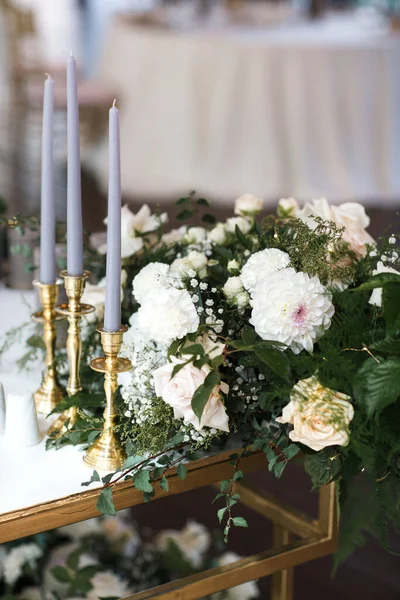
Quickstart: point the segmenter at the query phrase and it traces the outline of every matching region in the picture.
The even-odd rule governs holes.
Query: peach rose
[[[191,403],[195,391],[204,381],[211,369],[208,364],[199,369],[190,363],[186,365],[172,378],[172,372],[175,365],[186,362],[172,357],[172,362],[156,369],[153,374],[156,394],[174,409],[174,418],[182,418],[186,424],[190,424],[197,430],[207,427],[229,432],[228,416],[221,398],[221,392],[228,393],[229,386],[222,382],[214,387],[203,412],[200,423],[192,408]]]
[[[349,442],[349,424],[355,414],[349,396],[323,387],[315,376],[306,379],[299,381],[292,389],[290,403],[282,410],[282,416],[275,420],[280,423],[289,423],[293,425],[293,430],[288,434],[292,441],[299,442],[317,451],[329,446],[336,445],[346,446]]]

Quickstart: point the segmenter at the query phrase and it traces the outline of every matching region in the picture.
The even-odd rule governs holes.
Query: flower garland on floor
[[[121,473],[105,477],[97,508],[113,515],[112,490],[116,481],[126,478],[150,500],[159,486],[167,491],[166,469],[178,465],[178,476],[185,477],[187,460],[223,447],[229,434],[238,433],[243,441],[242,452],[232,455],[232,479],[221,483],[218,516],[227,538],[231,526],[248,526],[245,520],[236,514],[239,497],[231,483],[241,479],[240,460],[255,448],[265,452],[269,469],[279,478],[290,460],[301,451],[314,488],[337,480],[341,515],[341,547],[337,560],[343,560],[363,539],[362,530],[375,534],[385,546],[388,523],[400,524],[400,280],[396,235],[374,241],[366,230],[370,221],[360,203],[330,204],[324,199],[314,200],[301,208],[295,199],[280,200],[276,216],[259,217],[263,201],[248,193],[236,200],[235,215],[220,223],[207,211],[208,201],[191,195],[178,200],[180,221],[202,216],[204,226],[184,226],[163,234],[167,214],[152,215],[146,205],[135,215],[125,206],[122,215],[124,262],[122,304],[124,321],[130,325],[123,347],[134,368],[121,378],[118,433],[129,455]],[[90,393],[67,399],[59,408],[78,405],[81,419],[64,437],[49,441],[49,447],[94,441],[99,431],[101,394]],[[105,246],[94,237],[87,266],[103,278]],[[87,287],[83,301],[97,304],[97,319],[101,321],[104,303],[104,286],[100,284]],[[93,340],[94,322],[87,323],[86,361],[98,348]],[[86,382],[86,392],[97,391]],[[90,481],[101,480],[95,471]]]
[[[113,598],[118,599],[206,569],[236,561],[241,557],[231,552],[220,553],[223,543],[210,533],[204,525],[190,520],[182,530],[163,530],[156,534],[138,530],[131,522],[128,511],[121,511],[117,517],[100,517],[6,544],[0,545],[0,597],[4,600],[67,600]],[[258,585],[254,582],[249,582],[221,593],[212,594],[211,600],[250,600],[259,596]]]

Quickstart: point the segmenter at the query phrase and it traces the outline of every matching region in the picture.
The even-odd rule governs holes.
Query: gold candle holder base
[[[84,271],[81,276],[74,276],[68,275],[67,271],[63,270],[60,274],[64,281],[65,288],[68,299],[68,303],[62,304],[56,308],[56,312],[64,318],[66,317],[69,323],[68,334],[66,346],[69,366],[69,377],[67,387],[68,396],[72,396],[82,390],[80,379],[81,340],[80,329],[80,323],[81,317],[94,311],[95,307],[91,305],[81,303],[81,298],[83,294],[86,282],[90,275],[90,271]],[[48,435],[56,433],[60,435],[73,426],[77,420],[78,416],[76,407],[72,407],[62,413],[48,431]]]
[[[60,384],[58,380],[55,364],[56,321],[65,318],[56,314],[56,304],[58,296],[58,287],[61,281],[50,284],[46,284],[35,280],[32,284],[39,289],[39,295],[43,310],[33,313],[32,319],[37,322],[43,323],[44,333],[44,340],[46,348],[46,360],[45,358],[46,369],[43,375],[42,383],[38,390],[34,393],[34,398],[37,411],[43,414],[49,414],[65,396],[65,391]]]
[[[106,399],[106,407],[104,413],[105,420],[103,430],[100,436],[89,448],[83,459],[86,465],[94,469],[102,471],[111,471],[121,467],[126,459],[126,455],[117,438],[114,431],[116,411],[115,410],[115,397],[118,387],[118,373],[125,372],[133,368],[130,360],[118,357],[122,343],[123,334],[127,331],[127,326],[121,326],[120,330],[115,332],[108,332],[101,326],[96,329],[101,334],[101,341],[105,357],[96,358],[92,360],[90,365],[92,369],[98,372],[104,373],[104,387]]]

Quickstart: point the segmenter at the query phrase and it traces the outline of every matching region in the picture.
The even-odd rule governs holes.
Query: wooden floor
[[[325,558],[297,568],[295,576],[295,600],[400,600],[400,558],[389,554],[382,550],[375,541],[369,540],[366,546],[355,552],[345,565],[341,567],[333,579],[331,575],[332,565],[332,558]],[[207,488],[195,492],[191,492],[136,507],[132,511],[133,518],[139,523],[152,529],[182,527],[188,519],[193,518],[218,531],[215,505],[210,504],[215,495],[214,489]],[[316,496],[310,490],[310,482],[308,476],[297,465],[290,465],[282,480],[278,481],[266,471],[251,475],[259,484],[285,501],[289,501],[303,510],[310,512],[316,508]],[[237,529],[233,534],[228,545],[228,549],[244,556],[266,549],[272,545],[271,525],[263,519],[244,507],[239,514],[246,517],[250,525],[249,529]],[[106,215],[106,199],[98,190],[90,177],[84,176],[83,181],[84,213],[84,225],[90,231],[104,229],[103,220]],[[375,207],[367,210],[371,220],[370,232],[375,238],[386,232],[387,228],[400,233],[400,210],[380,208],[378,200]],[[170,203],[162,204],[162,210],[167,210],[171,216],[177,213],[173,198]],[[268,581],[263,580],[259,582],[262,592],[260,597],[264,599],[268,598]],[[231,214],[230,209],[215,206],[219,218],[225,218]],[[133,210],[137,210],[143,202],[125,200],[131,202]],[[400,538],[396,549],[400,552]],[[171,226],[178,225],[172,218]],[[148,202],[151,206],[155,206],[157,202]]]

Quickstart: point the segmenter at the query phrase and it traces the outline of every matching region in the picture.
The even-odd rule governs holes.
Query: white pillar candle
[[[34,446],[40,442],[41,438],[37,419],[37,415],[33,395],[29,394],[8,394],[6,401],[6,414],[4,436],[4,444],[9,447],[16,448],[22,448]]]

